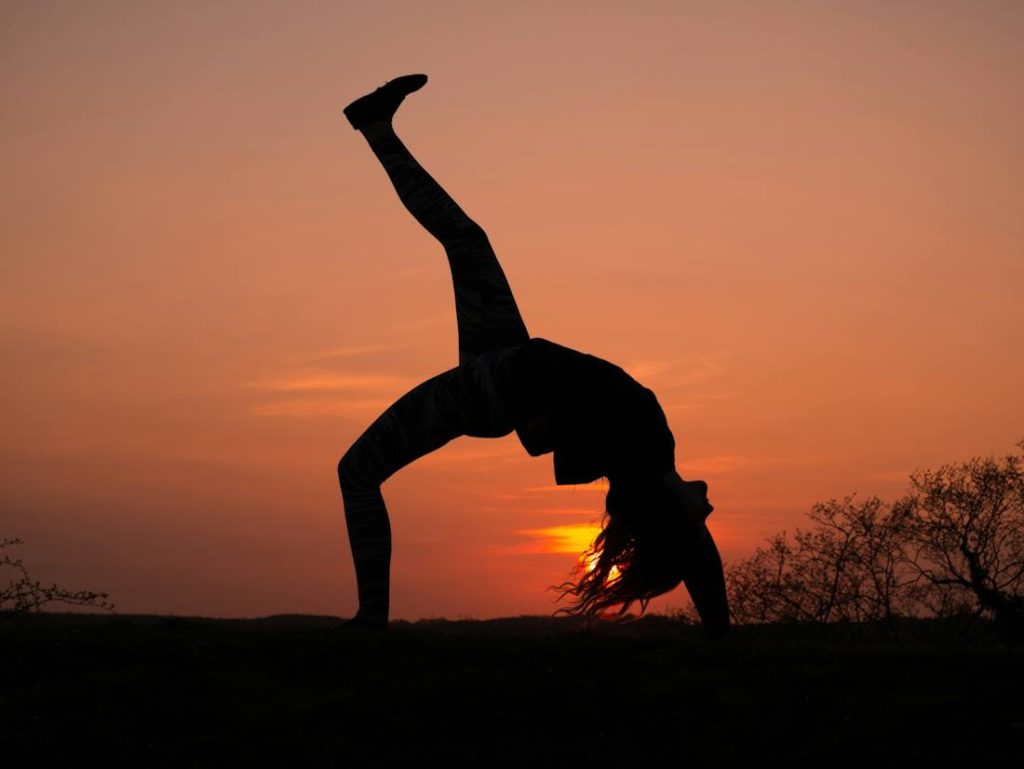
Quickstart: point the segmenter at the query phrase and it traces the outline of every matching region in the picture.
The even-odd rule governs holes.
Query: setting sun
[[[539,549],[549,553],[581,553],[588,549],[601,529],[599,523],[580,523],[559,525],[537,529],[523,529],[518,532],[535,540]]]

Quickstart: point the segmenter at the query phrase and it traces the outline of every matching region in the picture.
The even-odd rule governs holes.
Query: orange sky
[[[615,362],[657,393],[676,438],[678,471],[710,484],[711,523],[727,562],[748,555],[768,534],[800,523],[813,502],[854,492],[895,497],[912,469],[1010,450],[1024,434],[1024,253],[1024,47],[1024,6],[1017,2],[589,2],[8,3],[4,5],[0,347],[3,356],[0,535],[26,540],[18,552],[40,580],[107,591],[120,611],[235,616],[299,612],[348,616],[356,607],[353,571],[335,470],[338,458],[380,411],[411,387],[458,362],[451,285],[443,250],[405,211],[372,153],[339,114],[345,103],[401,73],[426,72],[431,82],[405,102],[394,123],[407,146],[491,237],[531,333]],[[495,441],[463,437],[401,471],[384,485],[394,532],[393,618],[487,617],[554,611],[552,585],[572,569],[577,531],[601,517],[603,486],[555,487],[550,455],[531,459],[512,435]],[[659,612],[686,603],[681,590],[651,604]]]

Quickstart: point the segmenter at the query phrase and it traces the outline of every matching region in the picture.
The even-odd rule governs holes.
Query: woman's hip
[[[502,437],[511,433],[515,428],[510,396],[511,357],[522,345],[515,345],[482,353],[441,375],[445,384],[435,390],[436,406],[453,429],[472,437]]]

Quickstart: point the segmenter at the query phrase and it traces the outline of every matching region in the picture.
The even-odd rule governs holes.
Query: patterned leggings
[[[472,221],[415,159],[388,124],[377,124],[363,134],[382,164],[406,209],[444,246],[453,277],[460,364],[418,385],[386,409],[350,447],[337,466],[357,580],[359,605],[358,616],[374,622],[387,622],[389,611],[391,543],[390,524],[380,485],[399,469],[462,435],[478,437],[502,437],[515,429],[508,406],[507,386],[511,355],[530,338],[507,281],[483,229]]]

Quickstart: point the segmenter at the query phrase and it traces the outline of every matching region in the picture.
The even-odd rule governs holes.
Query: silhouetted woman
[[[608,481],[603,528],[594,542],[590,569],[581,569],[577,580],[562,586],[577,601],[564,613],[608,615],[615,606],[620,617],[636,601],[644,612],[649,600],[685,582],[708,634],[716,638],[728,632],[729,619],[721,561],[704,521],[711,510],[704,481],[684,481],[675,470],[674,439],[655,394],[612,363],[529,334],[487,236],[417,162],[393,130],[392,118],[406,95],[425,86],[426,75],[408,75],[394,79],[343,109],[353,128],[360,131],[383,166],[407,210],[444,246],[453,276],[460,364],[418,385],[382,413],[343,455],[338,470],[358,586],[359,610],[349,625],[388,626],[391,530],[380,485],[397,470],[459,436],[499,438],[514,431],[531,457],[553,452],[555,481],[559,485],[586,483],[605,476]]]

